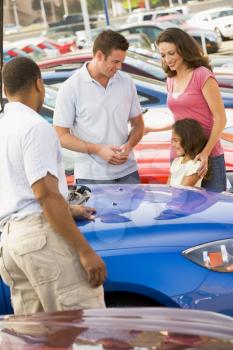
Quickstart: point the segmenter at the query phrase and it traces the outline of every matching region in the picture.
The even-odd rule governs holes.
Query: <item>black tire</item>
[[[223,35],[218,27],[215,28],[215,34],[216,32],[217,36],[221,37],[222,40],[227,40],[227,38],[223,36]]]
[[[163,305],[154,300],[150,298],[140,295],[128,293],[118,292],[113,292],[115,293],[110,293],[106,295],[105,296],[106,307],[144,307],[163,306]]]

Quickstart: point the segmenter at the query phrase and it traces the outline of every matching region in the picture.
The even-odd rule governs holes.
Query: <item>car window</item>
[[[210,16],[212,20],[216,19],[220,17],[220,13],[222,12],[216,11],[218,12],[210,13]]]
[[[147,35],[151,42],[154,42],[156,39],[158,35],[161,31],[161,29],[157,27],[153,26],[139,26],[134,28],[133,28],[135,33],[143,33]]]
[[[206,21],[210,20],[209,19],[208,16],[203,16],[201,20]]]
[[[131,29],[127,29],[127,30],[120,31],[120,32],[123,36],[128,37],[126,36],[130,34],[135,32],[131,31]],[[134,29],[133,27],[132,29]]]
[[[218,14],[218,17],[232,16],[233,14],[233,9],[230,10],[230,9],[222,11],[221,10]]]
[[[152,20],[153,15],[152,14],[148,14],[143,16],[143,20],[147,21],[148,20]]]

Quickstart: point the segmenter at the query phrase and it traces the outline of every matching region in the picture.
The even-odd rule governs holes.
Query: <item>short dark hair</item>
[[[158,36],[156,40],[156,46],[164,42],[171,43],[175,45],[178,53],[183,59],[188,68],[196,68],[202,66],[206,67],[210,70],[212,70],[211,66],[210,66],[208,57],[204,56],[202,49],[196,40],[186,32],[179,28],[174,28],[170,27],[161,32]],[[162,67],[169,77],[176,76],[176,71],[171,70],[166,64],[162,63]]]
[[[112,30],[105,30],[107,31],[102,31],[97,37],[94,42],[93,49],[93,54],[94,56],[99,49],[106,57],[110,55],[112,50],[119,50],[126,51],[128,50],[129,44],[125,37],[119,33]]]
[[[207,138],[204,133],[204,131],[201,125],[195,120],[190,118],[186,118],[181,120],[176,121],[173,125],[173,130],[181,139],[181,145],[184,150],[185,154],[187,154],[193,160],[196,156],[198,154],[203,150],[207,142]]]
[[[12,96],[19,92],[27,90],[34,84],[37,79],[41,78],[41,74],[39,66],[32,59],[25,57],[16,57],[4,65],[2,74],[4,87],[7,93]]]

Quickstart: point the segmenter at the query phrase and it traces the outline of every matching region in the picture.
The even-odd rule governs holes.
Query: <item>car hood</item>
[[[124,308],[81,310],[75,310],[36,314],[24,316],[8,316],[0,319],[1,350],[16,349],[26,350],[31,349],[51,350],[56,349],[91,349],[95,350],[106,349],[124,350],[137,349],[185,349],[232,349],[232,335],[233,319],[213,312],[194,310],[186,310],[155,307],[157,308]]]
[[[219,194],[199,189],[194,189],[186,187],[172,187],[165,185],[94,185],[90,186],[92,191],[91,199],[86,203],[90,206],[96,208],[96,219],[92,223],[85,220],[79,220],[78,225],[96,251],[104,250],[138,248],[167,247],[188,247],[201,244],[207,242],[233,237],[233,194]]]

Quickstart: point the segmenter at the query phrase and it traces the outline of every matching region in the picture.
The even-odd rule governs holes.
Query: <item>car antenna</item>
[[[4,8],[3,3],[4,0],[0,0],[0,112],[3,112],[3,96],[2,87],[2,77],[3,59],[3,12]]]

